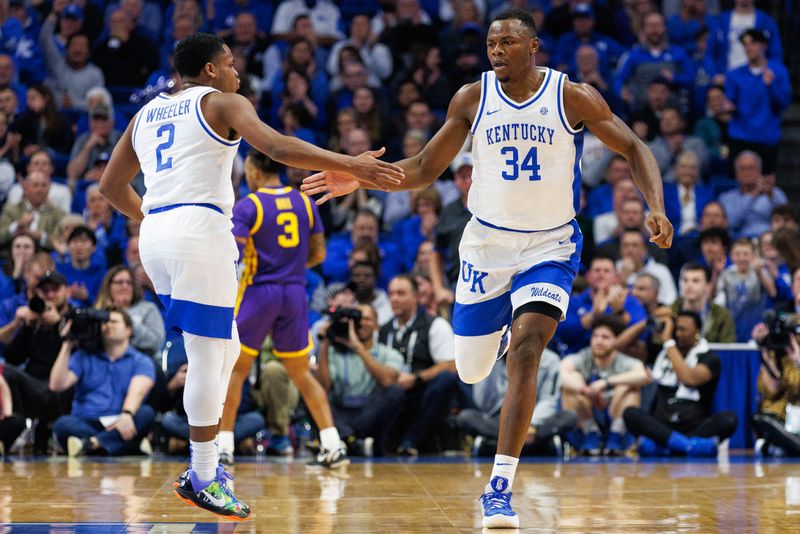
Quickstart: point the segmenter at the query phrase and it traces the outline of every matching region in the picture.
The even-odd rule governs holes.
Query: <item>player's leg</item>
[[[326,392],[311,373],[308,360],[308,355],[312,345],[309,337],[308,320],[308,305],[304,286],[297,284],[282,286],[283,294],[283,304],[281,312],[276,319],[272,334],[275,354],[284,364],[288,375],[297,388],[320,432],[320,452],[310,466],[337,467],[349,464],[346,449],[334,424],[333,417]]]
[[[579,261],[582,236],[575,222],[552,231],[523,235],[514,242],[508,237],[509,244],[516,247],[521,268],[526,263],[533,266],[521,271],[512,279],[510,299],[514,309],[509,348],[506,363],[508,371],[508,388],[501,410],[497,452],[491,476],[482,499],[484,514],[483,526],[487,528],[517,528],[520,520],[511,508],[511,491],[518,461],[528,430],[536,401],[537,376],[541,354],[554,335],[558,322],[566,314],[570,293]]]

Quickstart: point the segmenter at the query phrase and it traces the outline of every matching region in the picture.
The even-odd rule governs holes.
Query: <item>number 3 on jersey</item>
[[[168,157],[165,162],[163,156],[163,151],[168,149],[173,145],[175,129],[174,124],[168,123],[159,127],[156,134],[159,141],[166,133],[166,140],[157,146],[156,151],[157,161],[156,172],[160,172],[172,168],[172,157]]]
[[[284,248],[293,248],[298,246],[299,242],[299,234],[298,219],[296,214],[291,212],[282,212],[277,215],[276,222],[279,225],[283,226],[284,234],[278,235],[278,244]]]
[[[540,167],[537,161],[537,147],[531,147],[527,154],[522,161],[521,167],[519,164],[519,152],[516,146],[506,146],[501,149],[500,153],[507,156],[505,163],[510,167],[510,171],[503,171],[502,174],[503,179],[512,181],[518,179],[520,170],[531,173],[529,177],[529,181],[538,181],[542,179],[539,173]]]

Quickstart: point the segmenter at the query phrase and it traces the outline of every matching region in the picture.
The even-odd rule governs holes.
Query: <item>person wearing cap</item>
[[[6,246],[17,231],[27,231],[38,241],[39,245],[47,249],[52,249],[51,237],[55,231],[59,221],[64,216],[63,212],[48,202],[48,195],[51,184],[50,177],[43,172],[35,171],[28,174],[22,182],[23,197],[21,201],[15,204],[7,203],[0,214],[0,246]]]
[[[13,314],[6,324],[0,327],[0,342],[5,343],[3,375],[11,390],[15,410],[26,417],[39,419],[34,447],[37,452],[46,452],[50,423],[63,414],[68,413],[71,393],[55,393],[48,389],[48,378],[61,346],[60,328],[65,324],[65,316],[70,309],[67,299],[68,292],[64,276],[52,269],[52,260],[44,253],[40,253],[26,264],[23,275],[29,286],[22,302],[18,302]]]
[[[100,289],[106,268],[104,261],[99,261],[94,255],[97,243],[97,239],[92,229],[87,226],[77,226],[70,234],[67,240],[71,257],[67,261],[57,264],[58,271],[64,274],[70,286],[70,303],[76,307],[91,306],[95,301]]]
[[[635,111],[644,104],[646,88],[653,79],[660,75],[679,87],[690,89],[695,80],[696,68],[692,60],[682,48],[669,43],[664,16],[656,11],[645,15],[639,44],[634,47],[620,64],[615,76],[614,87],[615,93]]]
[[[105,81],[102,71],[95,65],[90,63],[91,43],[87,35],[78,31],[67,38],[65,50],[61,50],[54,39],[58,14],[53,10],[43,22],[39,38],[39,46],[43,51],[48,75],[46,83],[53,90],[55,101],[61,106],[82,111],[86,110],[86,94],[92,87],[105,85]],[[62,16],[75,16],[81,8],[75,5],[69,5],[62,12]]]
[[[727,72],[725,83],[725,92],[734,109],[728,129],[731,162],[743,150],[750,150],[762,157],[762,167],[764,174],[773,174],[776,164],[778,147],[781,137],[781,114],[791,104],[791,88],[788,70],[779,60],[769,58],[767,54],[769,41],[764,31],[757,29],[750,29],[743,33],[741,37],[748,63]]]
[[[89,122],[89,131],[79,136],[74,143],[70,156],[70,160],[67,166],[67,178],[72,184],[83,176],[95,163],[102,152],[110,154],[121,137],[121,133],[115,129],[112,111],[109,105],[98,104],[88,108]]]
[[[565,33],[558,38],[555,45],[552,63],[556,65],[559,70],[567,71],[574,70],[576,65],[576,53],[581,45],[591,45],[596,49],[600,60],[600,72],[604,75],[610,74],[615,68],[620,57],[625,50],[620,44],[610,37],[595,31],[595,12],[590,4],[576,4],[572,11],[572,21],[573,31]]]

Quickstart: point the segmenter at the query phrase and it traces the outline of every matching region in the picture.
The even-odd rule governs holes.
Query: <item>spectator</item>
[[[671,307],[674,314],[684,310],[695,312],[704,319],[701,334],[703,338],[712,343],[736,343],[736,332],[733,317],[728,309],[711,301],[711,296],[714,288],[711,284],[711,270],[706,266],[695,263],[686,263],[681,272],[680,296]]]
[[[434,185],[426,189],[412,192],[411,201],[413,208],[413,215],[396,223],[393,228],[392,239],[404,252],[404,262],[407,269],[411,270],[414,264],[419,247],[425,240],[433,240],[441,210],[441,198]]]
[[[70,252],[70,260],[56,264],[58,271],[64,275],[70,285],[70,303],[76,307],[85,307],[92,306],[98,295],[106,269],[105,263],[94,256],[96,249],[97,240],[93,231],[88,226],[76,226],[69,235],[67,240]]]
[[[314,2],[307,0],[283,0],[277,7],[273,21],[271,32],[274,38],[291,40],[290,26],[298,16],[305,15],[310,18],[315,32],[319,37],[319,45],[330,46],[344,37],[339,28],[341,14],[338,7],[330,0],[318,0]]]
[[[97,250],[104,259],[106,265],[115,265],[121,263],[125,257],[125,250],[128,240],[124,216],[114,210],[108,201],[100,192],[97,184],[93,183],[86,190],[86,208],[84,216],[85,224],[94,232],[97,239]]]
[[[339,74],[342,84],[338,89],[333,89],[327,100],[327,113],[332,116],[339,110],[344,108],[353,107],[353,99],[355,91],[359,88],[363,87],[367,87],[367,72],[366,68],[359,58],[352,61],[340,62],[340,69]]]
[[[49,203],[65,213],[69,213],[73,199],[71,189],[66,185],[52,181],[54,170],[53,159],[49,152],[45,150],[39,150],[30,155],[26,169],[28,174],[37,171],[44,173],[47,177],[51,179],[47,199]],[[23,200],[23,188],[22,184],[14,184],[8,192],[7,203],[16,204]]]
[[[103,72],[107,86],[139,87],[143,85],[150,73],[158,68],[159,62],[157,50],[151,41],[138,35],[135,29],[135,23],[127,12],[121,9],[117,9],[108,18],[108,38],[96,45],[93,51],[93,58],[95,63]]]
[[[26,418],[15,412],[16,407],[14,405],[10,387],[2,375],[2,364],[0,366],[0,457],[4,456],[18,437],[26,427]]]
[[[796,209],[791,204],[784,204],[786,205],[777,206],[771,211],[770,219],[771,229],[775,231],[782,228],[786,228],[797,231],[799,227],[800,217]]]
[[[298,404],[300,396],[299,392],[287,373],[283,364],[276,359],[268,359],[261,369],[259,388],[253,391],[264,414],[266,427],[269,434],[269,443],[265,451],[267,455],[282,456],[293,456],[294,450],[289,435],[289,430],[292,414]],[[234,424],[234,434],[237,435],[237,428]],[[243,387],[249,387],[249,380]],[[240,404],[240,411],[244,408]],[[241,429],[238,435],[242,435]],[[316,337],[312,338],[316,341]]]
[[[381,260],[380,268],[381,286],[386,287],[389,279],[403,270],[403,263],[400,253],[395,244],[388,241],[379,240],[379,219],[371,210],[361,210],[354,216],[351,234],[335,236],[328,242],[327,258],[321,267],[327,281],[346,281],[349,276],[347,264],[347,258],[353,247],[364,241],[375,244],[379,248]],[[379,308],[379,319],[382,317]]]
[[[595,88],[603,97],[612,109],[624,112],[616,96],[613,92],[610,82],[610,75],[608,70],[601,71],[599,59],[599,53],[597,48],[590,44],[583,44],[577,48],[571,61],[574,65],[566,72],[571,72],[570,77],[576,82],[585,83]]]
[[[571,298],[565,320],[558,326],[558,334],[562,343],[566,345],[564,353],[574,353],[589,345],[591,334],[591,326],[595,318],[602,315],[613,315],[620,319],[626,329],[646,320],[646,312],[635,298],[619,282],[614,260],[607,256],[596,255],[592,260],[586,276],[589,286],[585,291]],[[619,335],[627,338],[624,330]]]
[[[640,438],[638,448],[639,456],[649,456],[673,453],[701,457],[716,456],[718,441],[728,439],[734,432],[738,423],[735,413],[728,411],[712,415],[712,404],[720,373],[721,363],[719,357],[709,350],[706,340],[701,337],[702,321],[698,314],[688,311],[681,311],[675,320],[669,317],[663,330],[664,346],[656,361],[652,375],[653,381],[659,386],[656,395],[654,412],[650,414],[640,408],[630,407],[624,413],[624,420],[629,430]]]
[[[350,269],[351,277],[350,285],[358,303],[371,305],[375,309],[377,316],[378,324],[383,324],[392,318],[392,309],[386,292],[382,289],[376,286],[378,276],[376,264],[361,261],[353,264]]]
[[[471,218],[471,214],[467,208],[468,194],[472,184],[472,156],[470,152],[460,152],[450,165],[454,176],[454,183],[461,196],[445,206],[437,222],[435,242],[436,251],[431,259],[430,273],[436,300],[438,304],[451,304],[454,300],[454,293],[451,286],[456,283],[461,265],[459,254],[459,244],[465,227]]]
[[[375,145],[383,140],[386,128],[384,123],[384,119],[378,99],[377,91],[370,87],[366,86],[357,89],[354,93],[353,98],[353,105],[357,115],[357,119],[363,128],[369,133],[371,144]]]
[[[67,337],[50,372],[49,389],[55,392],[63,392],[75,386],[75,396],[70,414],[59,417],[54,426],[54,434],[60,445],[67,450],[70,457],[105,454],[111,456],[129,454],[138,450],[146,454],[152,454],[152,448],[146,436],[155,418],[154,409],[143,402],[154,384],[155,372],[153,360],[129,346],[129,340],[132,334],[131,320],[123,310],[110,309],[108,320],[102,324],[102,349],[97,354],[78,349],[72,356],[73,342]],[[69,332],[70,322],[61,331],[65,337]]]
[[[224,33],[235,25],[236,16],[240,13],[245,12],[253,13],[258,24],[258,31],[263,35],[269,35],[272,26],[274,11],[274,7],[272,2],[263,2],[259,0],[235,0],[231,2],[227,2],[215,5],[216,15],[214,22],[214,29],[219,32]]]
[[[588,207],[588,216],[593,217],[614,211],[614,196],[613,191],[617,184],[632,179],[630,167],[626,159],[622,155],[612,153],[607,162],[603,172],[604,181],[592,189],[589,194]],[[626,194],[623,196],[628,196],[629,184],[624,184]]]
[[[74,228],[84,225],[83,217],[75,214],[67,214],[59,221],[54,234],[52,235],[51,240],[53,251],[50,255],[53,260],[57,263],[69,261],[70,256],[69,245],[67,241],[69,236]]]
[[[70,158],[67,168],[67,177],[70,183],[74,183],[80,178],[92,167],[102,154],[110,154],[121,137],[121,133],[114,128],[113,112],[109,106],[101,104],[90,107],[88,111],[89,117],[89,131],[78,137],[71,149]]]
[[[674,302],[677,297],[677,291],[675,283],[669,270],[665,265],[657,262],[652,258],[648,257],[645,237],[639,228],[626,229],[620,237],[620,248],[621,258],[617,263],[616,268],[620,278],[628,287],[632,287],[638,275],[645,273],[652,275],[658,280],[659,284],[658,300],[668,305]]]
[[[11,241],[9,260],[5,265],[0,276],[0,300],[20,294],[26,294],[27,290],[26,283],[23,276],[23,270],[25,265],[33,258],[37,251],[37,243],[34,237],[25,232],[20,232],[15,234]]]
[[[684,134],[686,125],[684,118],[677,108],[667,108],[662,111],[659,120],[659,133],[653,141],[648,145],[652,151],[666,182],[674,182],[676,178],[676,160],[679,154],[684,151],[693,152],[698,158],[701,170],[707,167],[708,161],[708,155],[703,141],[696,137]]]
[[[635,216],[633,212],[627,213],[622,209],[626,201],[637,201],[641,206],[641,213],[644,214],[644,205],[638,192],[631,178],[623,178],[615,183],[612,190],[613,204],[613,211],[596,215],[594,222],[594,236],[597,243],[601,244],[607,240],[619,235],[626,227],[635,227],[637,224],[629,224],[635,221],[626,220]]]
[[[56,110],[56,103],[49,88],[43,85],[34,85],[27,90],[27,108],[15,118],[9,130],[21,134],[20,145],[21,154],[27,157],[42,149],[54,151],[65,155],[69,150],[73,141],[73,135],[67,120]]]
[[[11,303],[14,307],[10,316],[5,319],[9,322],[0,328],[0,341],[6,344],[3,377],[9,385],[17,412],[26,417],[40,419],[37,428],[38,437],[34,445],[37,452],[45,452],[52,422],[59,416],[69,412],[70,393],[61,394],[48,389],[48,378],[61,347],[60,329],[64,326],[68,310],[66,280],[60,273],[44,270],[48,267],[43,259],[38,257],[26,263],[25,276],[29,280],[28,289],[22,299],[14,298]],[[44,304],[33,310],[28,304],[33,297],[38,297]]]
[[[373,33],[370,27],[369,17],[365,14],[357,14],[350,20],[350,33],[349,38],[337,41],[332,47],[327,66],[328,75],[332,78],[338,73],[339,68],[338,61],[342,47],[351,46],[356,49],[369,73],[370,85],[379,85],[390,77],[393,71],[393,64],[391,52],[386,45],[377,41],[378,36]]]
[[[0,89],[0,109],[6,116],[9,124],[13,124],[14,118],[15,120],[19,112],[19,98],[14,90],[10,88]]]
[[[769,337],[771,334],[768,326],[760,323],[754,330],[752,337],[758,341],[762,356],[762,362],[757,385],[761,400],[757,413],[753,415],[752,424],[758,437],[754,448],[757,455],[772,456],[800,456],[800,438],[794,430],[796,423],[797,398],[800,393],[800,338],[793,327],[799,323],[794,318],[788,328],[788,346],[785,341]],[[800,285],[800,270],[796,275]],[[800,300],[800,287],[797,293]],[[773,346],[777,341],[779,346]]]
[[[354,293],[351,288],[341,282],[335,282],[328,285],[325,292],[326,306],[325,313],[329,312],[338,308],[355,308],[357,304]],[[313,345],[310,355],[317,357],[319,348],[318,335],[321,328],[327,322],[325,317],[323,317],[310,325],[310,333]]]
[[[697,154],[691,151],[684,151],[678,155],[675,165],[675,183],[664,184],[664,192],[666,211],[676,229],[676,234],[680,236],[697,231],[705,206],[713,199],[713,192],[703,184],[699,183],[701,164]]]
[[[621,454],[633,445],[633,438],[627,432],[622,415],[627,408],[640,406],[641,390],[650,380],[642,362],[619,352],[616,348],[618,336],[624,327],[617,319],[602,316],[592,320],[590,346],[575,354],[568,356],[561,362],[560,369],[563,409],[576,413],[578,429],[570,438],[580,451],[594,456],[603,452],[613,455]]]
[[[659,131],[659,121],[662,112],[668,107],[676,105],[676,99],[673,90],[673,85],[671,81],[662,76],[658,76],[648,83],[645,95],[646,101],[640,109],[634,110],[631,116],[631,127],[639,138],[648,142],[654,140]]]
[[[53,2],[53,10],[58,17],[58,29],[53,38],[56,46],[62,55],[65,53],[68,40],[71,36],[81,32],[83,29],[85,19],[83,8],[75,3],[62,2]]]
[[[771,298],[767,305],[771,306],[792,300],[791,281],[791,271],[774,244],[774,231],[766,231],[757,240],[757,258],[755,262],[758,268],[765,270],[769,277],[773,279],[776,289],[776,296]]]
[[[17,204],[6,203],[0,215],[0,244],[4,246],[10,243],[11,238],[17,231],[26,231],[34,237],[39,245],[47,249],[52,248],[51,237],[55,232],[58,223],[64,213],[47,201],[50,184],[50,177],[39,171],[32,171],[22,182],[23,199]]]
[[[568,432],[575,427],[576,421],[575,415],[568,411],[558,411],[560,395],[559,384],[559,369],[560,361],[558,355],[546,348],[541,355],[536,387],[536,405],[525,441],[522,454],[549,455],[558,454]],[[505,358],[501,358],[493,367],[488,377],[472,387],[472,399],[475,407],[462,410],[457,416],[457,423],[465,433],[474,437],[473,456],[494,456],[496,449],[500,423],[500,411],[508,386],[508,373]]]
[[[699,263],[711,269],[712,295],[716,294],[717,282],[721,274],[730,264],[729,253],[731,246],[731,240],[730,235],[723,227],[712,227],[702,230],[699,237],[700,253]]]
[[[247,11],[241,11],[235,17],[232,31],[225,39],[226,44],[230,47],[232,51],[236,50],[242,53],[246,62],[246,67],[245,71],[249,76],[260,77],[263,73],[263,57],[269,44],[266,38],[261,35],[258,29],[256,17],[254,13]]]
[[[734,160],[735,177],[739,185],[738,189],[728,191],[720,195],[719,200],[726,214],[731,232],[735,238],[744,237],[750,238],[755,237],[770,229],[770,213],[776,206],[786,204],[787,200],[786,194],[779,188],[775,186],[775,175],[762,175],[762,159],[757,153],[747,150],[740,153]]]
[[[154,357],[159,354],[164,344],[166,334],[163,319],[158,308],[154,303],[142,300],[142,290],[134,278],[134,274],[129,266],[117,265],[108,270],[103,279],[95,304],[96,309],[107,309],[113,307],[123,310],[130,316],[132,324],[132,335],[130,343],[135,349]]]
[[[399,424],[402,431],[398,454],[416,456],[420,446],[428,442],[436,425],[445,417],[458,387],[456,371],[452,327],[445,319],[428,316],[419,306],[416,281],[409,275],[397,275],[389,284],[391,306],[394,318],[381,327],[378,338],[379,342],[394,348],[402,355],[404,364],[396,383],[404,390],[403,411]]]
[[[43,51],[47,69],[48,77],[47,83],[53,91],[54,99],[60,107],[73,108],[82,111],[86,109],[86,94],[92,87],[105,85],[105,81],[102,71],[96,66],[90,62],[91,44],[88,36],[82,33],[76,33],[67,38],[65,54],[59,49],[54,39],[57,16],[54,10],[44,21],[39,36],[39,45]]]
[[[394,4],[394,13],[387,13],[388,10],[384,10],[384,17],[380,19],[380,13],[372,20],[372,30],[393,54],[393,64],[396,72],[404,70],[412,64],[415,53],[429,48],[438,44],[438,34],[431,22],[430,16],[421,8],[419,0],[397,0]]]
[[[111,3],[105,8],[105,17],[106,24],[110,17],[115,11],[120,10],[128,14],[136,31],[145,38],[154,43],[159,42],[163,34],[162,11],[157,3],[149,2],[142,0],[121,0]]]
[[[329,395],[335,423],[341,436],[352,446],[358,444],[356,452],[370,454],[370,437],[374,444],[374,448],[379,455],[384,449],[388,433],[398,414],[403,397],[403,391],[396,383],[403,366],[403,358],[397,351],[385,344],[374,340],[377,327],[377,314],[369,304],[359,304],[361,318],[357,325],[352,319],[348,323],[348,339],[337,337],[332,344],[328,337],[329,325],[320,330],[319,339],[320,346],[319,363],[316,376]]]
[[[781,113],[786,110],[791,102],[791,90],[789,74],[785,66],[778,60],[768,60],[766,55],[767,35],[758,29],[749,29],[741,35],[748,63],[727,72],[725,83],[725,92],[733,107],[733,112],[728,129],[731,157],[734,158],[740,153],[747,150],[760,154],[763,162],[763,172],[767,174],[773,173],[776,165],[778,145],[781,137]]]
[[[660,336],[663,322],[660,316],[664,313],[671,313],[670,309],[659,302],[658,295],[660,285],[658,279],[650,274],[644,273],[637,277],[632,289],[632,294],[643,307],[647,314],[647,321],[638,323],[637,328],[629,329],[625,338],[621,337],[618,342],[619,347],[627,354],[638,359],[648,366],[652,365],[663,343]]]
[[[622,46],[613,39],[601,33],[595,31],[595,15],[594,10],[590,4],[575,4],[572,10],[572,26],[573,30],[560,36],[556,42],[554,47],[556,51],[553,58],[553,63],[558,70],[566,72],[575,68],[576,53],[582,45],[591,45],[597,52],[597,56],[603,60],[598,69],[603,74],[609,74],[616,66],[624,50]]]
[[[693,55],[697,49],[697,42],[696,37],[699,32],[714,27],[716,22],[715,17],[706,12],[706,0],[681,0],[680,5],[680,12],[667,18],[667,25],[670,41],[674,44],[683,48],[689,55]]]
[[[768,296],[774,298],[777,293],[774,280],[770,275],[767,269],[762,266],[755,253],[755,248],[752,242],[744,237],[735,241],[731,250],[732,265],[724,270],[718,280],[715,302],[722,306],[726,306],[731,313],[735,322],[736,339],[739,343],[749,341],[752,330],[761,320],[762,314],[766,307]]]
[[[625,228],[638,229],[643,232],[646,231],[644,226],[645,218],[644,203],[640,198],[624,199],[620,212],[618,226],[619,230],[615,230],[616,234],[596,247],[596,253],[602,255],[608,256],[615,260],[621,259],[621,233]],[[667,254],[663,250],[651,243],[647,243],[647,252],[654,260],[663,263],[667,260]]]
[[[724,88],[720,86],[711,86],[707,92],[704,116],[694,123],[693,135],[704,141],[709,154],[713,158],[727,158],[729,151],[729,142],[728,129],[733,113],[733,106],[726,96]]]
[[[679,87],[689,88],[693,84],[696,69],[691,59],[683,49],[673,44],[669,44],[664,17],[659,12],[651,12],[644,16],[640,42],[621,61],[615,78],[615,90],[622,100],[631,106],[634,111],[640,109],[645,99],[645,90],[649,83],[659,75]]]
[[[4,53],[0,53],[0,89],[12,89],[16,95],[19,103],[25,104],[26,94],[26,86],[16,81],[17,75],[14,61],[11,55]]]
[[[709,37],[706,55],[706,63],[717,84],[723,84],[726,72],[747,64],[747,54],[741,40],[742,35],[748,30],[753,29],[760,30],[767,39],[769,52],[768,56],[771,61],[781,62],[783,58],[783,52],[777,24],[768,14],[755,8],[755,0],[735,0],[733,9],[720,14]]]

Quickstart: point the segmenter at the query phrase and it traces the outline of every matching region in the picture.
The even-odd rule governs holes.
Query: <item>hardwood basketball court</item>
[[[395,459],[354,463],[339,473],[307,471],[301,460],[240,460],[235,468],[235,492],[255,510],[251,521],[230,523],[179,501],[172,493],[171,483],[185,466],[178,458],[87,460],[9,458],[0,464],[0,533],[54,532],[59,533],[198,533],[202,532],[351,534],[362,533],[462,533],[482,531],[478,497],[491,469],[491,463],[479,463],[467,458],[422,458],[416,461]],[[514,508],[521,517],[521,532],[800,532],[800,464],[785,460],[758,462],[749,456],[733,456],[720,462],[639,461],[628,459],[580,459],[564,462],[545,459],[521,462],[514,486]]]

